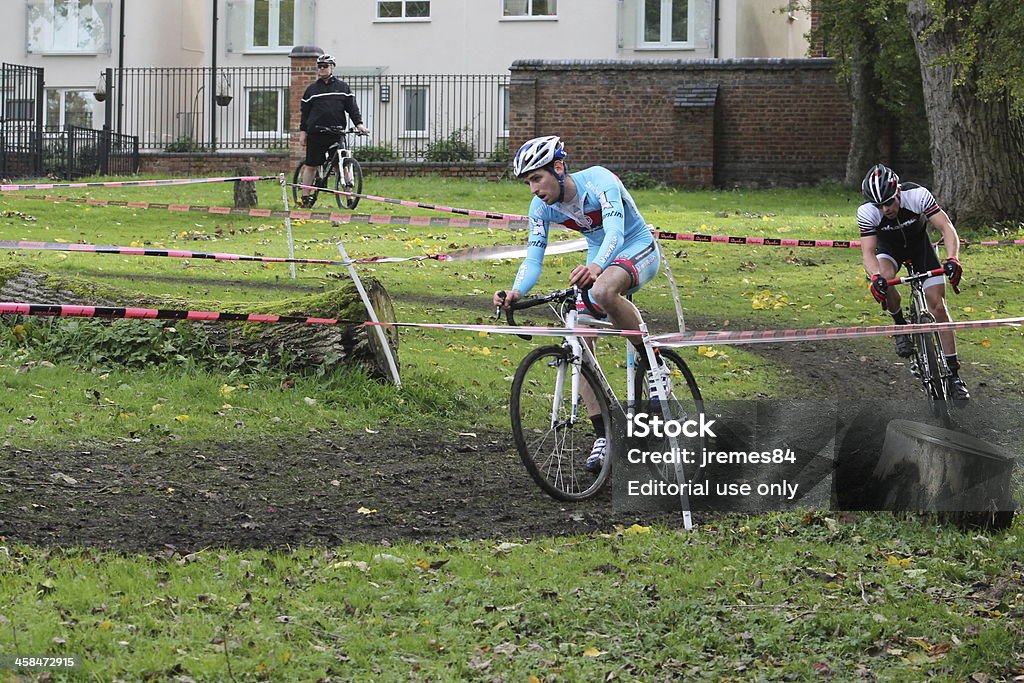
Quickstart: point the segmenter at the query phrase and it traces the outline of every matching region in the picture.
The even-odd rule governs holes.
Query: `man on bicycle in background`
[[[660,267],[660,252],[651,232],[630,195],[617,176],[604,167],[594,166],[575,173],[568,173],[564,145],[558,136],[544,136],[527,141],[518,151],[513,162],[513,174],[528,184],[533,196],[529,213],[529,230],[527,254],[509,291],[502,296],[497,291],[493,298],[495,306],[507,309],[517,300],[529,292],[539,279],[551,224],[556,223],[583,233],[589,247],[586,264],[572,269],[568,283],[588,290],[594,304],[605,312],[613,325],[619,329],[638,330],[642,320],[639,312],[626,295],[636,291],[654,277]],[[583,395],[595,427],[596,441],[586,464],[588,471],[600,471],[607,448],[607,433],[591,388],[584,384]]]
[[[871,281],[870,289],[873,296],[892,317],[897,325],[907,324],[901,308],[901,298],[896,289],[888,287],[887,280],[895,277],[901,265],[909,259],[917,273],[942,267],[954,290],[958,293],[963,269],[958,259],[959,236],[949,217],[940,207],[928,189],[910,182],[900,183],[898,175],[885,165],[878,164],[871,168],[862,182],[862,192],[867,201],[858,208],[857,217],[861,238],[863,265]],[[970,397],[967,387],[959,375],[960,364],[957,356],[955,334],[951,331],[942,331],[940,335],[941,346],[952,376],[951,381],[952,399],[966,402]],[[950,317],[946,306],[944,277],[936,276],[926,280],[924,285],[927,304],[936,322],[950,322]],[[929,223],[941,233],[947,258],[941,266],[927,233]],[[895,335],[896,353],[903,358],[914,354],[913,343],[909,335]]]
[[[334,127],[346,129],[348,116],[358,131],[366,135],[370,131],[364,126],[358,105],[349,85],[333,75],[335,60],[330,54],[320,54],[316,62],[318,78],[306,89],[300,104],[301,115],[299,143],[307,149],[301,176],[301,185],[312,186],[316,166],[323,163],[330,145],[340,140],[342,134],[326,130]],[[302,203],[307,208],[313,205],[308,190],[303,190]]]

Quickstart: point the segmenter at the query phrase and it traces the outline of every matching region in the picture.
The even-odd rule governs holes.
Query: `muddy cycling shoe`
[[[670,375],[666,367],[662,365],[658,373],[648,370],[646,376],[649,400],[657,403],[660,399],[657,389],[660,387],[664,393],[663,396],[671,396],[671,384]]]
[[[959,402],[966,402],[970,400],[970,394],[963,379],[958,376],[953,376],[950,381],[950,392],[952,400]]]
[[[311,208],[314,206],[314,202],[313,198],[309,195],[303,195],[300,200],[300,208]]]
[[[589,472],[597,474],[602,469],[607,449],[607,438],[601,437],[595,440],[591,453],[587,459],[585,465],[585,469]]]
[[[895,346],[897,355],[904,358],[910,357],[914,355],[914,345],[910,335],[895,335]]]

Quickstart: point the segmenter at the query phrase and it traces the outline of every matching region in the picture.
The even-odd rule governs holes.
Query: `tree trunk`
[[[211,355],[230,351],[250,358],[264,354],[274,363],[283,362],[291,370],[319,367],[329,370],[341,366],[357,366],[365,369],[375,378],[392,380],[385,352],[374,329],[358,323],[370,319],[352,280],[346,278],[338,282],[337,288],[324,293],[285,301],[247,306],[245,311],[225,310],[219,303],[156,297],[99,284],[88,280],[21,269],[0,269],[0,300],[24,303],[132,307],[254,313],[312,317],[335,318],[354,322],[333,325],[220,322],[185,322],[178,320],[129,320],[121,324],[152,324],[168,326],[196,325],[206,337]],[[389,295],[378,280],[364,277],[362,281],[379,320],[383,322],[396,320]],[[384,328],[393,354],[397,360],[398,335],[396,328]]]
[[[937,60],[949,56],[959,44],[958,25],[953,21],[934,31],[935,16],[929,7],[929,0],[910,0],[907,11],[921,67],[926,110],[928,117],[935,182],[933,190],[940,203],[959,226],[977,226],[1019,218],[1024,209],[1024,121],[1012,114],[1007,98],[984,103],[977,96],[973,75],[958,73],[957,67],[937,64]],[[963,9],[977,4],[971,0],[957,3]],[[963,84],[954,82],[962,75]]]
[[[236,180],[234,183],[234,208],[254,208],[258,206],[258,201],[255,181],[246,181]],[[255,175],[250,167],[241,167],[236,170],[236,175],[243,177]]]
[[[855,45],[850,67],[850,78],[849,87],[852,115],[852,130],[845,176],[846,183],[859,189],[862,180],[868,169],[876,163],[889,161],[883,153],[883,142],[885,130],[881,109],[875,101],[874,95],[879,89],[871,60],[867,58],[871,51],[867,36],[861,36],[861,42]]]

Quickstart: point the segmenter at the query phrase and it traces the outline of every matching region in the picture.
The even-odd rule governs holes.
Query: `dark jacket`
[[[301,113],[300,130],[309,133],[318,133],[318,127],[338,126],[347,127],[346,113],[354,125],[362,124],[362,118],[354,96],[348,83],[332,75],[326,83],[319,78],[307,88],[302,98],[300,107]]]

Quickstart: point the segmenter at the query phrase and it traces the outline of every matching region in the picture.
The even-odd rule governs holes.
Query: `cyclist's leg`
[[[597,279],[590,293],[591,298],[607,313],[610,321],[618,329],[639,329],[642,319],[638,309],[627,297],[652,279],[657,273],[660,266],[660,255],[657,244],[650,238],[635,243],[627,244]]]
[[[880,238],[877,243],[876,252],[880,274],[887,279],[895,277],[907,256],[901,245],[892,244]],[[890,287],[886,295],[886,312],[892,317],[895,324],[902,325],[907,323],[902,308],[902,299],[897,287]],[[894,342],[897,355],[904,358],[911,357],[914,352],[913,339],[908,335],[894,335]]]
[[[301,175],[301,184],[307,186],[313,186],[316,168],[323,163],[327,149],[332,141],[330,137],[317,133],[307,133],[306,155]],[[302,189],[301,193],[305,202],[313,193],[307,189]]]

